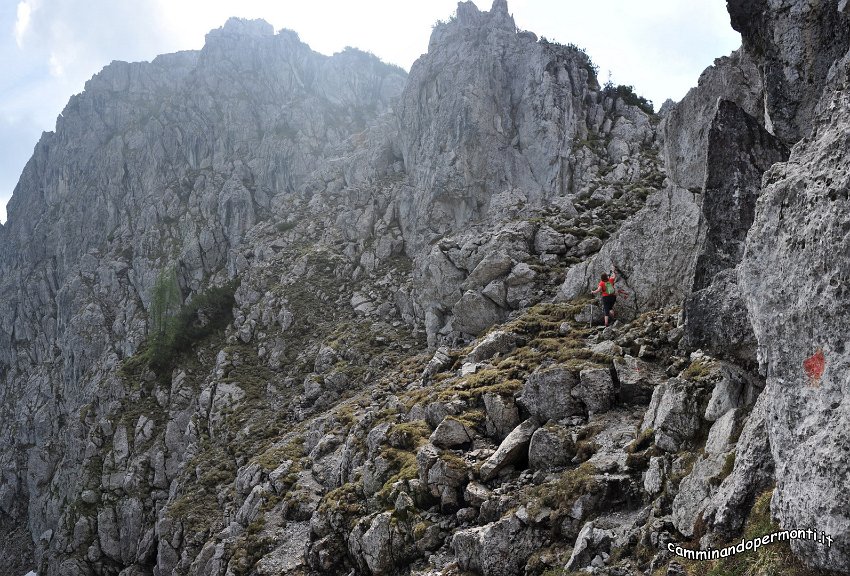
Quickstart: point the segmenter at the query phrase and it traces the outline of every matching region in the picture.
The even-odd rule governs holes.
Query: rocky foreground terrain
[[[608,574],[850,574],[850,418],[846,327],[850,318],[850,140],[850,7],[846,0],[729,0],[727,9],[744,46],[708,68],[681,103],[666,102],[657,113],[627,86],[601,85],[588,55],[517,29],[504,0],[495,0],[489,13],[462,1],[454,16],[434,26],[428,50],[407,73],[352,48],[328,58],[262,21],[231,20],[208,34],[203,50],[160,56],[149,63],[112,63],[88,82],[38,144],[15,190],[0,236],[0,526],[0,572],[21,576],[33,568],[42,576],[521,575]],[[711,562],[675,557],[667,547],[718,548],[784,528],[825,531],[833,544],[797,539]],[[589,291],[612,264],[624,289],[618,322],[604,330]]]

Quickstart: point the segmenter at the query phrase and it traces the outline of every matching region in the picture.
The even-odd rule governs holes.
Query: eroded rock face
[[[665,302],[681,301],[689,291],[697,256],[697,249],[701,244],[704,232],[700,224],[699,196],[681,188],[671,187],[649,196],[645,207],[624,223],[618,232],[591,258],[570,268],[559,291],[559,298],[568,300],[584,294],[595,288],[599,281],[600,273],[609,271],[613,262],[618,276],[617,285],[627,291],[628,299],[618,298],[617,308],[626,318],[633,317],[636,313],[659,307]]]
[[[479,528],[473,528],[457,532],[452,540],[452,547],[458,559],[459,566],[465,570],[473,570],[485,576],[510,576],[518,572],[531,554],[541,544],[542,536],[534,530],[523,525],[514,514],[503,519]]]
[[[714,353],[737,359],[744,363],[754,363],[756,342],[747,318],[747,313],[734,270],[722,273],[737,266],[743,255],[746,234],[753,222],[757,198],[760,193],[762,175],[770,166],[787,158],[788,151],[783,143],[760,125],[757,120],[731,101],[720,100],[708,131],[704,188],[702,198],[702,219],[705,235],[694,273],[693,292],[685,301],[686,337],[692,348],[704,348]]]
[[[845,91],[826,91],[821,108],[825,111],[816,120],[817,132],[795,147],[787,163],[775,165],[765,175],[764,188],[748,238],[740,278],[759,346],[758,359],[766,375],[769,400],[768,432],[776,470],[777,485],[771,508],[784,525],[817,525],[837,536],[831,548],[795,542],[794,549],[819,566],[844,569],[850,556],[846,493],[833,480],[850,474],[847,444],[850,414],[843,399],[846,391],[846,375],[850,360],[845,345],[844,327],[848,320],[848,261],[842,256],[850,247],[846,215],[850,205],[847,164],[850,154],[845,137],[850,121],[850,101]],[[842,86],[847,77],[842,73],[837,77],[835,86]]]
[[[817,1],[769,0],[731,0],[727,5],[733,28],[741,33],[744,47],[751,54],[755,55],[765,92],[765,125],[786,143],[792,143],[807,135],[816,122],[815,111],[832,64],[844,55],[850,44],[847,15],[838,8],[842,7],[840,0]]]
[[[848,188],[846,61],[826,72],[829,57],[846,48],[845,16],[831,4],[756,3],[743,50],[718,60],[683,101],[663,110],[663,124],[599,86],[586,55],[518,31],[503,0],[487,12],[462,2],[455,20],[435,26],[428,53],[409,76],[353,49],[327,59],[263,22],[233,21],[209,35],[204,50],[160,57],[149,64],[111,64],[70,102],[54,134],[45,135],[16,190],[0,240],[0,525],[5,570],[23,572],[40,563],[46,576],[179,574],[436,573],[452,566],[498,576],[554,567],[551,533],[575,542],[570,566],[602,568],[612,547],[663,544],[707,527],[726,537],[737,535],[755,498],[775,482],[774,509],[783,523],[846,535],[848,500],[837,479],[848,475],[844,342]],[[158,280],[172,268],[176,306],[238,276],[228,323],[163,374],[125,363],[147,334]],[[738,373],[715,382],[689,376],[678,310],[659,323],[637,313],[681,304],[695,285],[700,291],[687,302],[691,344],[752,361],[756,342],[768,384]],[[585,294],[613,262],[628,296],[617,304],[630,323],[590,336],[576,324],[574,307],[548,303],[567,262],[561,300]],[[843,535],[829,550],[794,543],[809,563],[834,569],[848,565],[850,545]],[[816,127],[785,165],[782,143]],[[613,361],[614,371],[576,367],[601,355]],[[503,320],[511,323],[470,347],[467,341]],[[212,321],[204,308],[190,318],[193,328]],[[742,3],[732,3],[733,18],[743,23]],[[771,83],[778,62],[787,84]],[[596,521],[610,512],[618,531]],[[814,80],[811,87],[789,83],[795,76]],[[811,104],[825,81],[828,98]],[[688,449],[707,454],[694,464]]]
[[[757,120],[731,101],[720,100],[709,127],[707,146],[706,175],[702,198],[702,213],[705,223],[705,236],[703,252],[697,260],[693,290],[696,292],[708,286],[717,272],[737,265],[743,255],[744,241],[754,219],[756,202],[761,191],[762,174],[772,165],[787,159],[788,151],[784,144],[760,125]]]
[[[701,190],[705,182],[707,144],[709,132],[708,127],[715,115],[718,99],[734,102],[745,112],[761,121],[764,116],[762,85],[755,59],[742,48],[728,56],[716,59],[713,66],[708,68],[701,74],[697,86],[691,89],[683,99],[664,112],[664,118],[659,130],[662,135],[664,146],[663,150],[667,177],[678,186],[694,191]]]
[[[574,190],[578,177],[569,161],[558,152],[572,149],[574,137],[586,135],[588,118],[592,118],[602,103],[586,106],[599,87],[587,63],[559,47],[536,42],[534,36],[518,34],[507,8],[496,4],[490,12],[480,12],[472,2],[463,2],[454,21],[434,27],[427,54],[412,65],[409,83],[399,102],[404,161],[409,170],[413,194],[403,202],[402,215],[405,231],[413,245],[436,238],[488,213],[504,208],[496,204],[496,193],[520,189],[530,204],[539,205],[547,198],[562,197]],[[491,96],[471,99],[464,96],[471,93]],[[491,46],[486,51],[478,48],[483,45]]]
[[[275,34],[267,23],[233,20],[209,34],[203,50],[161,56],[148,63],[113,62],[88,82],[85,91],[70,100],[53,131],[40,140],[8,206],[9,220],[0,230],[0,402],[3,406],[1,464],[8,475],[0,492],[29,502],[29,515],[4,507],[14,522],[30,522],[30,533],[41,534],[61,521],[65,502],[76,502],[84,489],[105,487],[103,545],[92,545],[90,559],[145,565],[157,554],[150,527],[180,467],[194,454],[186,448],[198,435],[190,421],[196,409],[216,421],[245,394],[239,386],[221,387],[168,377],[135,390],[116,371],[121,361],[135,353],[148,332],[153,296],[159,279],[170,278],[177,307],[188,297],[246,270],[247,261],[235,252],[254,225],[273,216],[273,196],[292,194],[343,140],[364,129],[401,93],[406,74],[354,49],[329,58],[311,51],[292,31]],[[240,318],[239,340],[248,344],[272,322],[289,328],[293,314],[278,306],[273,317],[260,317],[260,293],[245,289],[236,301],[254,307],[255,316]],[[50,543],[36,542],[36,565],[48,549],[55,553],[71,545],[72,535],[56,530]],[[122,405],[134,405],[143,413],[118,426]],[[235,367],[232,358],[224,358],[219,378]],[[80,538],[78,556],[86,556],[90,542]],[[59,562],[53,562],[46,574],[63,573]],[[125,497],[151,485],[143,497]],[[192,559],[174,560],[186,569]],[[10,427],[20,427],[22,433],[9,435]]]

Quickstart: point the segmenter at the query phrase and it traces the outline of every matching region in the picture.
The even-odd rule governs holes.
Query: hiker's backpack
[[[616,295],[616,293],[613,281],[607,280],[609,281],[605,281],[604,286],[604,295]]]

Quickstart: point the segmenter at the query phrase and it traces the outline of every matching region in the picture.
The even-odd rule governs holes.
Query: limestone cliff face
[[[462,2],[453,18],[434,27],[427,52],[407,74],[354,49],[327,58],[263,22],[234,20],[209,34],[203,50],[162,56],[147,64],[112,63],[72,98],[53,132],[44,135],[22,176],[0,234],[0,468],[0,570],[53,576],[395,574],[504,576],[593,567],[603,575],[677,569],[664,544],[692,538],[713,546],[738,538],[748,519],[765,513],[770,488],[773,513],[786,528],[822,528],[838,538],[832,548],[798,542],[793,549],[809,565],[847,571],[847,501],[838,480],[848,473],[842,373],[848,364],[841,340],[845,292],[845,134],[848,123],[845,16],[835,4],[729,3],[734,25],[743,32],[744,48],[716,61],[682,101],[656,114],[625,87],[600,87],[588,55],[517,30],[504,0],[495,0],[490,12]],[[586,293],[613,263],[630,298],[617,304],[627,322],[598,333]]]
[[[505,209],[496,202],[506,193],[517,191],[528,205],[540,207],[578,192],[588,177],[576,163],[577,142],[600,130],[605,117],[596,77],[588,58],[577,51],[538,41],[534,33],[518,33],[504,2],[496,2],[490,12],[479,12],[473,3],[462,3],[453,21],[435,26],[427,54],[413,65],[409,82],[400,100],[398,110],[404,159],[408,169],[412,193],[405,218],[408,235],[429,243],[491,212]],[[644,138],[649,137],[647,120],[643,120]]]
[[[821,1],[732,0],[727,3],[733,29],[741,32],[744,47],[758,63],[759,74],[765,87],[764,100],[764,120],[768,129],[790,145],[806,135],[814,127],[814,110],[820,98],[824,83],[834,62],[844,56],[850,42],[846,15],[847,3],[839,0]]]
[[[146,334],[152,289],[163,270],[175,270],[180,298],[232,276],[235,265],[228,254],[253,224],[271,216],[273,196],[293,191],[338,142],[365,128],[400,93],[406,74],[362,53],[350,50],[329,58],[314,53],[291,32],[274,33],[267,23],[233,20],[208,35],[204,50],[159,57],[150,63],[128,64],[115,61],[87,83],[85,92],[72,98],[57,122],[56,132],[43,135],[9,205],[9,220],[0,233],[1,294],[0,365],[4,447],[2,461],[7,474],[0,489],[5,522],[28,523],[32,542],[47,530],[57,531],[62,509],[79,497],[84,462],[92,458],[82,411],[123,394],[122,387],[110,376],[120,361],[135,352]]]
[[[829,549],[798,542],[795,547],[811,561],[830,569],[846,569],[850,545],[847,538],[848,516],[844,490],[839,479],[847,476],[847,425],[850,414],[845,403],[848,360],[842,326],[846,325],[847,273],[847,176],[846,169],[848,112],[846,58],[836,64],[840,74],[827,86],[820,104],[824,112],[814,118],[815,130],[794,148],[787,163],[777,164],[765,174],[765,189],[758,203],[756,218],[748,237],[740,278],[759,344],[759,361],[767,377],[770,412],[773,419],[769,428],[770,444],[776,464],[777,489],[771,507],[785,524],[814,524],[839,536]]]

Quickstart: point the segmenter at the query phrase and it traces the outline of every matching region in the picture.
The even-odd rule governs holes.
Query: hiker
[[[615,287],[616,276],[613,265],[610,274],[602,273],[598,287],[590,293],[595,294],[601,291],[604,319],[604,324],[607,328],[609,321],[609,316],[613,319],[615,315],[613,308],[616,302],[617,295],[617,291]]]

